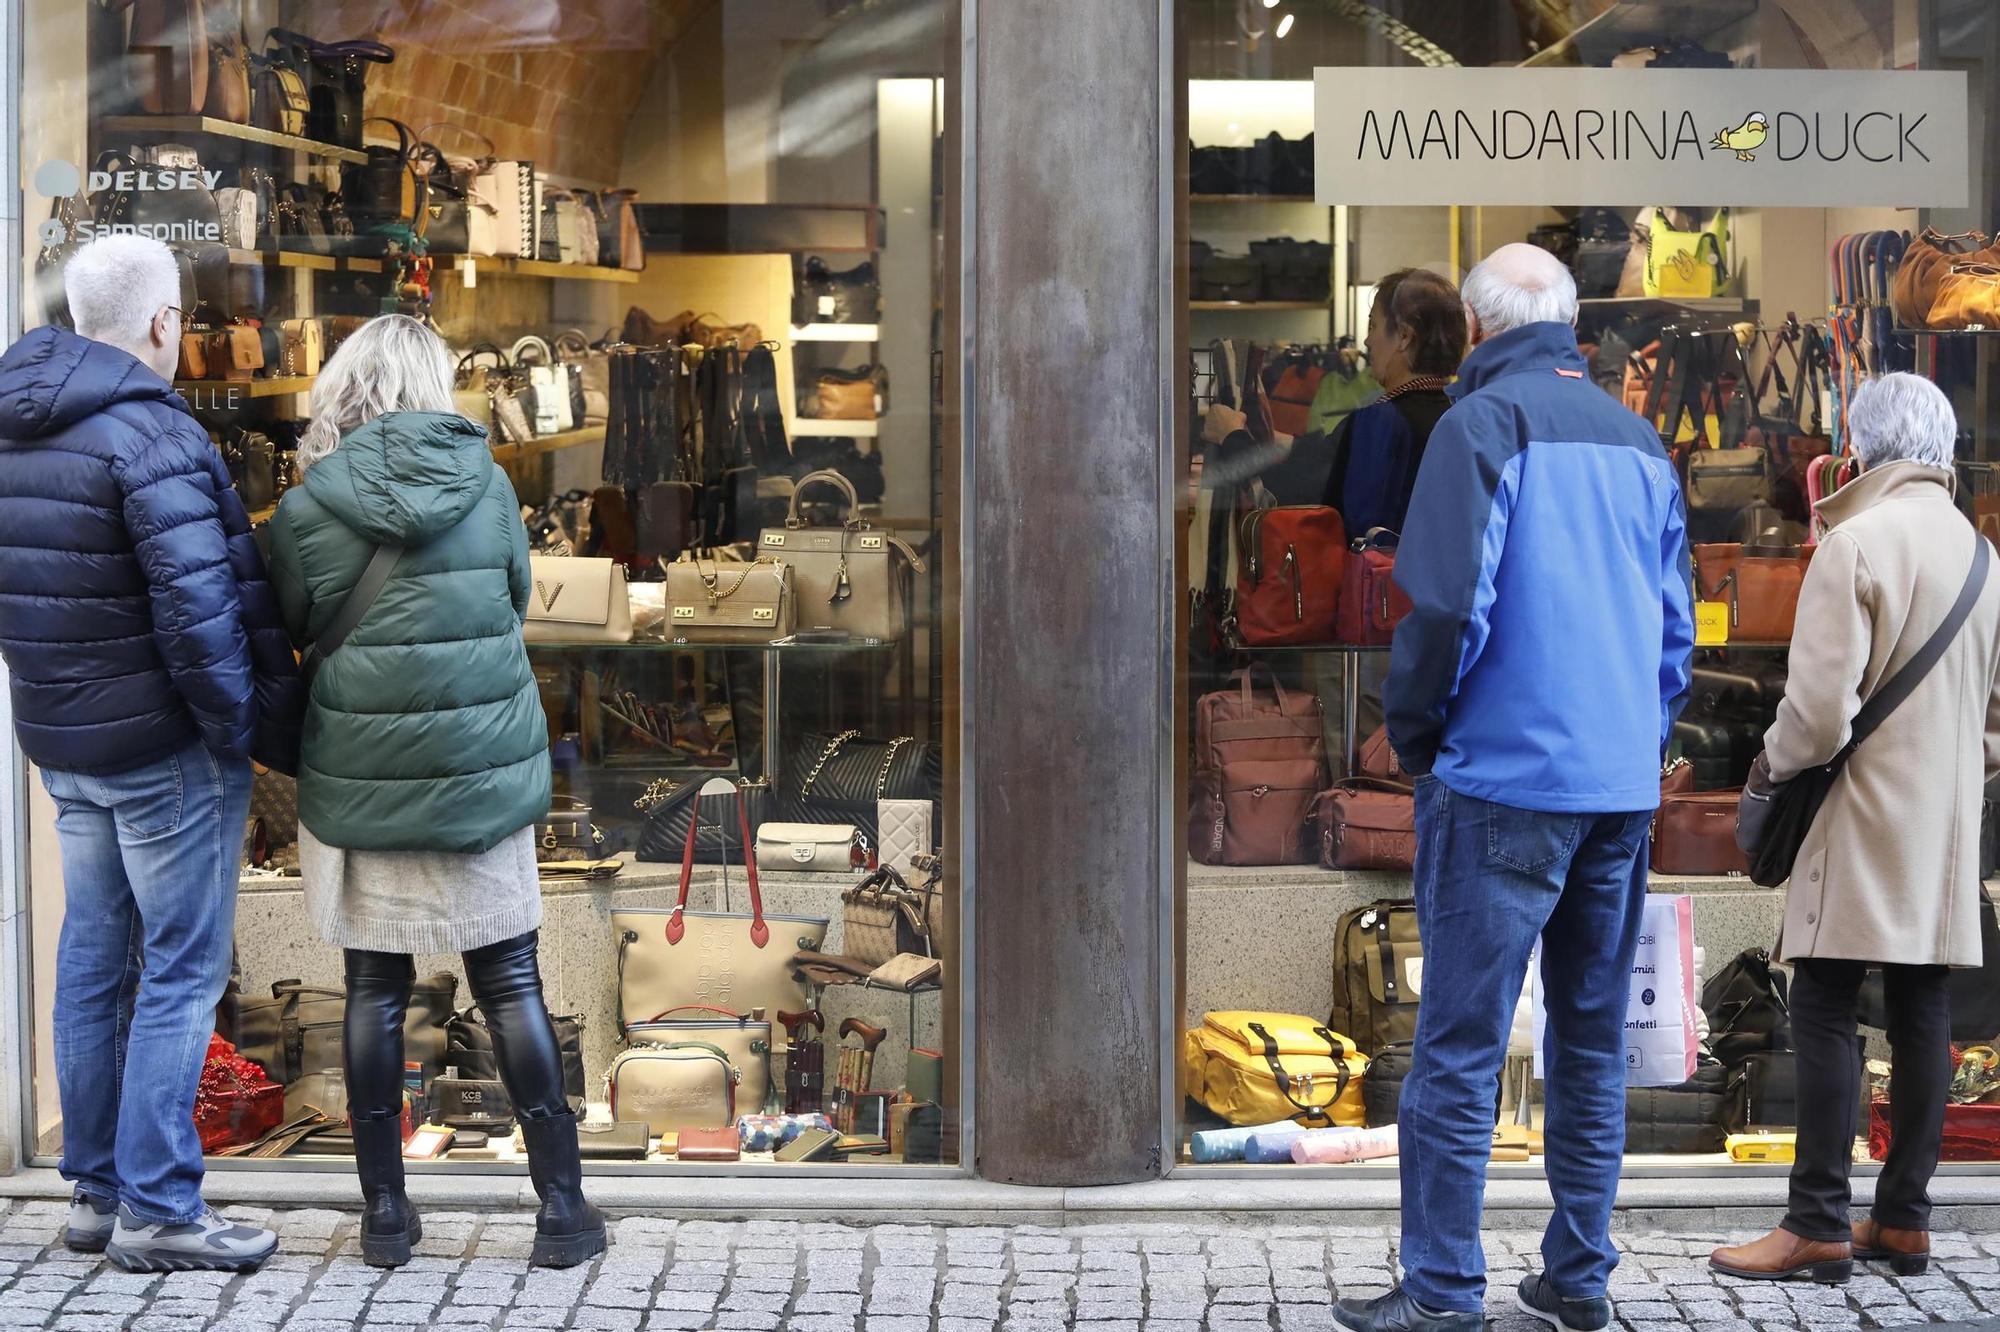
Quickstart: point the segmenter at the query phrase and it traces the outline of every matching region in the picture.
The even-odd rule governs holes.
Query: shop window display
[[[1993,351],[1979,284],[1997,206],[1979,164],[1986,123],[1972,119],[1967,207],[1701,205],[1698,197],[1611,204],[1565,195],[1527,204],[1429,204],[1459,168],[1443,158],[1369,176],[1367,204],[1316,178],[1314,141],[1330,124],[1314,95],[1341,97],[1343,69],[1407,68],[1411,131],[1424,135],[1422,69],[1640,70],[1967,70],[1974,86],[1993,72],[1968,54],[1991,32],[1992,13],[1966,4],[1875,5],[1837,34],[1819,7],[1769,0],[1691,9],[1653,4],[1325,6],[1190,0],[1179,7],[1187,46],[1184,319],[1191,473],[1185,503],[1186,842],[1179,1161],[1190,1165],[1393,1162],[1397,1093],[1409,1064],[1426,969],[1409,883],[1417,848],[1413,793],[1382,728],[1381,691],[1395,626],[1408,607],[1396,585],[1396,480],[1410,481],[1429,429],[1411,426],[1411,398],[1435,388],[1409,363],[1394,290],[1412,270],[1455,282],[1501,243],[1527,240],[1569,267],[1581,298],[1576,335],[1595,383],[1655,425],[1679,471],[1701,624],[1689,703],[1671,732],[1647,855],[1662,932],[1685,937],[1687,960],[1634,983],[1634,1016],[1686,1034],[1661,1049],[1635,1035],[1629,1073],[1627,1158],[1665,1169],[1787,1160],[1797,1116],[1784,969],[1769,962],[1785,895],[1756,885],[1735,839],[1737,797],[1784,695],[1801,585],[1821,534],[1812,507],[1857,475],[1844,413],[1859,385],[1890,371],[1916,371],[1944,387],[1959,411],[1958,503],[1992,534],[1996,420],[1977,389]],[[2000,991],[2000,953],[1987,946],[1988,968],[1953,977],[1975,1015],[1961,1026],[1946,1160],[1993,1162],[1990,995]],[[1495,1088],[1495,1161],[1538,1169],[1543,1115],[1533,985],[1526,987]],[[1859,1159],[1885,1154],[1890,1083],[1877,1001],[1854,1118]],[[1703,149],[1754,164],[1775,121],[1744,113],[1702,129]]]
[[[405,313],[430,324],[453,349],[456,409],[484,430],[519,499],[533,570],[525,634],[548,735],[555,797],[533,833],[542,886],[541,967],[587,1158],[647,1169],[684,1163],[956,1166],[959,1160],[957,881],[945,644],[955,634],[947,427],[937,396],[946,153],[947,6],[932,0],[822,8],[621,0],[543,10],[505,0],[358,5],[242,0],[187,6],[29,3],[24,6],[23,182],[30,208],[23,327],[68,323],[62,266],[93,235],[129,228],[168,241],[182,265],[185,328],[174,386],[212,437],[262,544],[290,487],[314,376],[370,318]],[[234,970],[195,1113],[208,1154],[291,1161],[351,1155],[341,1063],[342,953],[314,937],[299,890],[299,798],[289,777],[259,772],[246,833]],[[448,1163],[521,1159],[491,1033],[453,957],[422,958],[406,1028],[408,1126],[425,1157]],[[50,806],[30,782],[37,1130],[42,1155],[62,1149],[49,1026],[62,887]]]

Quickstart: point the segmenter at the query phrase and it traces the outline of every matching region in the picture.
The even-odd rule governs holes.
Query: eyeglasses
[[[163,307],[163,310],[173,313],[176,317],[184,326],[187,321],[187,316],[185,311],[178,307],[170,305]]]

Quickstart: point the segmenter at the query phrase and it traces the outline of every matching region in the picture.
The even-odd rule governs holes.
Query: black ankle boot
[[[553,1116],[521,1118],[520,1126],[529,1161],[532,1182],[542,1201],[530,1262],[537,1267],[570,1267],[587,1261],[606,1249],[606,1228],[603,1214],[582,1196],[581,1167],[575,1114],[567,1111]]]
[[[410,1261],[413,1246],[422,1239],[419,1215],[406,1196],[400,1119],[356,1120],[352,1125],[356,1163],[364,1197],[364,1211],[361,1224],[361,1249],[365,1264],[378,1267],[398,1267]]]

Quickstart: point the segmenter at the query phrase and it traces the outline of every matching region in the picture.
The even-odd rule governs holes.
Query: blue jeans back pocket
[[[176,753],[136,769],[121,773],[83,777],[78,786],[89,799],[112,813],[121,836],[143,842],[178,830],[183,816],[187,778],[182,753]]]
[[[1574,855],[1580,840],[1584,816],[1525,810],[1489,802],[1487,807],[1488,856],[1490,861],[1522,873],[1537,874]]]

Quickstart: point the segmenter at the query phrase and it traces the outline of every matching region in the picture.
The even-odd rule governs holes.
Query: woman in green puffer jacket
[[[542,1203],[532,1261],[550,1267],[582,1262],[605,1248],[603,1217],[582,1198],[575,1116],[564,1094],[560,1055],[543,997],[535,953],[541,909],[533,826],[551,804],[547,727],[521,633],[532,585],[526,536],[513,488],[490,454],[484,429],[453,410],[451,357],[442,340],[416,320],[393,314],[364,324],[325,365],[311,393],[311,421],[298,450],[303,481],[286,493],[272,526],[272,579],[292,642],[303,651],[326,635],[378,548],[400,549],[385,583],[345,639],[322,649],[310,691],[299,773],[300,860],[309,915],[318,934],[346,951],[345,1067],[357,1162],[366,1202],[361,1238],[364,1259],[380,1267],[406,1263],[422,1229],[402,1187],[403,1024],[418,952],[458,951],[490,1030]]]

